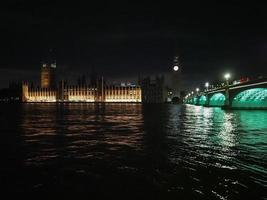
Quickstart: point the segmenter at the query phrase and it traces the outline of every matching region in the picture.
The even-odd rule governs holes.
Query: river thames
[[[166,104],[145,105],[139,104],[78,104],[0,104],[1,112],[0,116],[1,180],[1,190],[10,194],[22,195],[52,196],[57,194],[63,197],[77,197],[77,196],[134,199],[142,198],[157,199],[267,199],[267,111],[225,111],[218,108],[207,108],[198,106]]]

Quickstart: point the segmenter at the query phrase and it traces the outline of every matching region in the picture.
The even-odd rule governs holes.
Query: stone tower
[[[55,63],[53,64],[43,64],[41,68],[41,88],[55,88],[56,86],[56,71],[55,73],[56,69],[56,65]]]
[[[173,62],[173,71],[171,77],[171,87],[173,91],[173,96],[180,97],[180,94],[183,89],[182,84],[182,67],[180,62],[179,61],[179,57],[177,56],[175,56]]]

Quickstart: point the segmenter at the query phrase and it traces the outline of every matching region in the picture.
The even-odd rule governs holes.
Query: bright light
[[[210,87],[209,86],[209,82],[206,82],[205,85],[206,88]]]
[[[196,88],[196,91],[199,92],[199,88]]]
[[[193,90],[191,93],[192,94],[194,94]]]
[[[174,66],[173,69],[174,71],[178,71],[179,69],[179,67],[178,66]]]
[[[225,79],[228,80],[229,80],[230,76],[229,72],[228,74],[227,72],[224,76]]]

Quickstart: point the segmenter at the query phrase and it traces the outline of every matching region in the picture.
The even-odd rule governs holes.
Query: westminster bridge
[[[237,84],[230,84],[227,82],[225,86],[213,89],[207,89],[201,92],[198,88],[195,94],[193,92],[187,95],[184,99],[184,104],[200,105],[210,107],[221,107],[225,109],[267,109],[267,78],[260,78],[262,79],[253,80]]]

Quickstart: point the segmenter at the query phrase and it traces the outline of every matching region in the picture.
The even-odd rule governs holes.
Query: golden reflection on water
[[[32,145],[37,146],[28,155],[27,161],[37,162],[44,161],[60,156],[66,156],[89,157],[102,154],[107,151],[115,151],[127,147],[138,149],[141,149],[140,142],[143,133],[141,129],[143,122],[141,104],[110,104],[106,105],[102,104],[67,104],[63,105],[49,104],[25,104],[24,110],[24,114],[21,126],[26,147]],[[90,151],[90,149],[97,149],[97,151],[94,150]]]

